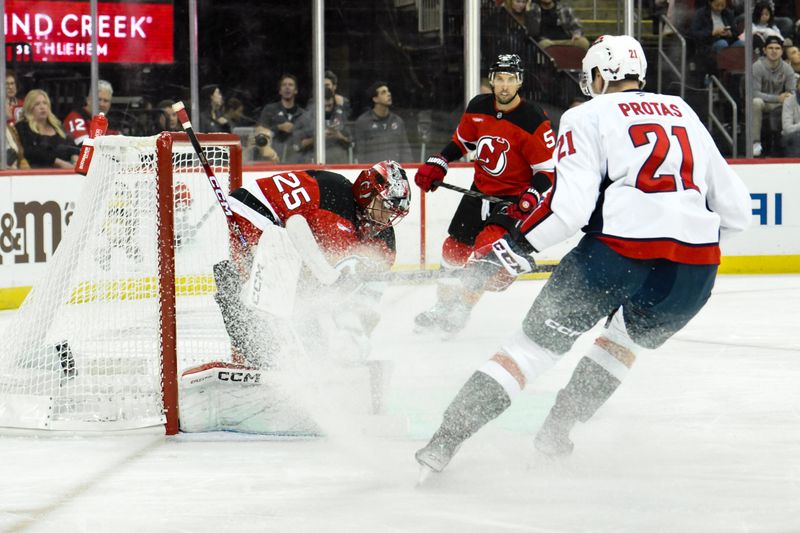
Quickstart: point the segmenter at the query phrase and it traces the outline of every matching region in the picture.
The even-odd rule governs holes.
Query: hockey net
[[[212,265],[229,256],[229,233],[222,211],[185,133],[164,134],[147,138],[112,136],[96,139],[94,157],[72,220],[42,279],[33,288],[6,331],[0,351],[0,427],[48,430],[97,431],[126,430],[163,425],[169,435],[178,432],[177,376],[183,369],[211,361],[230,361],[230,343],[215,302]],[[199,135],[207,157],[223,187],[231,190],[241,184],[241,149],[236,135]]]

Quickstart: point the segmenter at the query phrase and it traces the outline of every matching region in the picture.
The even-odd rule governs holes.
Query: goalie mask
[[[615,36],[605,35],[599,37],[588,50],[582,61],[582,71],[580,83],[583,93],[587,96],[594,97],[605,93],[610,81],[635,80],[639,82],[640,89],[644,88],[647,65],[646,59],[640,43],[632,37],[625,35]],[[596,67],[604,81],[601,93],[595,93],[593,88],[594,72]]]
[[[507,73],[515,75],[517,80],[518,84],[522,84],[522,75],[524,71],[521,65],[521,60],[518,54],[500,54],[497,59],[498,60],[489,67],[489,80],[493,85],[495,76],[498,73]]]
[[[410,207],[411,191],[405,170],[396,162],[388,160],[376,164],[369,169],[362,171],[356,179],[352,188],[355,201],[361,209],[361,216],[375,233],[394,225],[407,215]]]

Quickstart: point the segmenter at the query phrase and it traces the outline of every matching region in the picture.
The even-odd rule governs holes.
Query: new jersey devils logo
[[[501,137],[491,136],[484,136],[479,139],[476,144],[476,160],[487,173],[494,176],[500,175],[507,166],[507,158],[506,153],[510,150],[510,145],[509,141]]]

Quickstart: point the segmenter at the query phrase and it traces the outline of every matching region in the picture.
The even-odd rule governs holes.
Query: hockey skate
[[[534,444],[535,448],[543,454],[552,457],[556,457],[567,456],[571,454],[574,448],[574,444],[569,437],[570,429],[572,425],[556,418],[551,414],[547,418],[535,437]]]
[[[462,441],[441,436],[434,435],[429,443],[415,453],[415,458],[422,467],[438,473],[444,469],[461,446]]]
[[[464,328],[470,316],[471,306],[461,302],[449,302],[449,304],[438,300],[432,308],[417,315],[414,320],[415,324],[414,333],[443,332],[448,337],[453,336]]]

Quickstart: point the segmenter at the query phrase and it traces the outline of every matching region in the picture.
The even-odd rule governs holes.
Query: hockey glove
[[[517,203],[518,210],[526,215],[533,211],[537,207],[541,200],[541,193],[531,186],[521,194]]]
[[[334,267],[340,273],[335,283],[336,287],[346,292],[353,292],[359,289],[365,282],[364,278],[365,274],[376,271],[379,267],[375,262],[364,256],[352,255],[340,260]]]
[[[491,244],[484,246],[475,251],[465,267],[462,280],[465,286],[472,291],[488,290],[498,292],[507,289],[519,275],[533,271],[535,264],[533,258],[528,255],[534,251],[533,247],[522,237],[514,240],[509,233]]]
[[[443,180],[448,170],[448,163],[446,158],[442,154],[437,154],[429,157],[425,163],[416,171],[415,182],[423,191],[428,192],[435,191],[438,186],[434,182]]]

